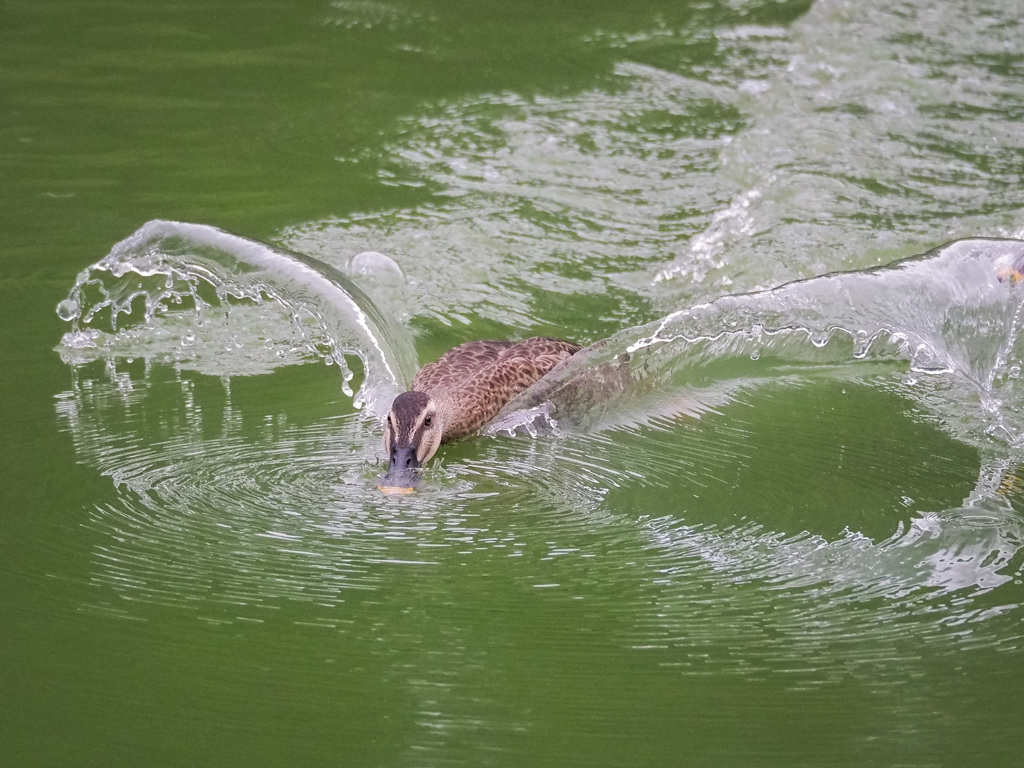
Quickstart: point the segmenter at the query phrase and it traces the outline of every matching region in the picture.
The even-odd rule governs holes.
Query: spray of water
[[[356,397],[356,404],[375,414],[382,412],[396,392],[411,378],[416,358],[406,335],[379,311],[371,299],[344,273],[318,260],[278,250],[207,226],[156,220],[148,223],[112,249],[105,258],[83,271],[56,312],[73,327],[62,339],[60,350],[68,362],[81,362],[98,356],[152,356],[226,375],[253,372],[313,354],[340,367],[346,392]],[[365,378],[357,394],[349,387],[354,375],[346,357],[359,358]],[[292,321],[283,331],[272,314],[283,310]],[[261,321],[267,326],[254,333],[252,323]]]
[[[728,296],[675,312],[645,326],[627,329],[586,349],[509,404],[491,429],[508,431],[538,419],[591,422],[595,409],[609,410],[609,403],[667,390],[716,384],[719,391],[733,379],[783,375],[797,367],[826,367],[857,374],[856,362],[892,363],[902,370],[908,395],[922,399],[956,430],[956,437],[979,445],[989,434],[1018,449],[1024,434],[1024,421],[1017,405],[1022,395],[1020,330],[1024,317],[1024,290],[1016,283],[1024,262],[1024,242],[1013,240],[964,240],[885,267],[865,271],[830,274],[755,293]],[[965,399],[976,407],[971,419],[964,419]]]

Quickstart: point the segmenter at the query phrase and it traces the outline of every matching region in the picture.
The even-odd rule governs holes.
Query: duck
[[[464,343],[449,350],[437,360],[422,367],[413,378],[411,389],[398,395],[393,401],[385,422],[384,443],[389,469],[378,486],[385,493],[410,493],[415,490],[419,471],[434,456],[440,445],[473,434],[495,417],[506,403],[581,349],[581,345],[559,339],[538,336],[519,341],[481,340]]]

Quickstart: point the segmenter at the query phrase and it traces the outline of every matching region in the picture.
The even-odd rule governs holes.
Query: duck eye
[[[426,426],[430,426],[432,422],[432,418],[431,416],[427,416],[424,420],[424,425]]]

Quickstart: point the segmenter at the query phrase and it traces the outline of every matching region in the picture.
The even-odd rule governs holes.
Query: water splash
[[[413,374],[416,360],[407,335],[379,311],[372,300],[344,273],[311,257],[280,251],[208,226],[153,220],[113,248],[108,256],[82,272],[56,313],[74,327],[63,337],[59,351],[68,363],[80,363],[96,357],[143,357],[174,361],[214,375],[234,375],[259,372],[314,355],[341,367],[346,394],[355,395],[349,384],[355,376],[345,357],[353,356],[361,360],[364,378],[356,400],[357,407],[366,406],[371,413],[380,414]],[[358,262],[360,272],[379,267],[383,254],[374,259],[364,258]],[[283,310],[290,323],[281,324]]]
[[[797,281],[769,291],[723,297],[619,333],[583,351],[510,403],[490,428],[494,432],[546,426],[563,432],[618,427],[628,420],[646,425],[671,412],[696,417],[713,412],[750,390],[825,377],[889,389],[918,402],[930,419],[958,441],[976,447],[981,459],[980,479],[962,503],[945,509],[922,510],[881,541],[849,529],[837,540],[805,531],[797,535],[768,530],[755,523],[724,529],[685,521],[675,514],[649,522],[652,544],[673,566],[665,581],[671,593],[691,578],[702,584],[708,568],[728,572],[730,581],[751,578],[773,586],[772,590],[826,588],[829,606],[878,598],[941,601],[941,595],[965,589],[991,590],[1012,580],[1024,540],[1024,525],[1010,498],[1017,495],[1024,421],[1020,408],[1024,287],[1017,283],[1024,260],[1024,241],[967,239],[882,268]],[[663,602],[658,625],[681,631]],[[982,620],[990,615],[979,609],[949,622]],[[999,607],[992,615],[1017,608],[1016,604]],[[681,571],[680,558],[691,561]]]
[[[601,430],[659,415],[684,414],[695,416],[729,401],[734,390],[802,370],[832,370],[845,377],[853,361],[908,362],[901,384],[939,416],[957,438],[981,446],[984,436],[995,435],[1016,448],[1024,436],[1024,417],[1019,408],[1022,359],[1019,337],[1024,315],[1024,293],[1016,283],[1024,262],[1024,242],[1016,240],[963,240],[885,267],[797,281],[767,291],[727,296],[672,313],[650,324],[621,331],[580,353],[511,402],[485,433],[555,431],[566,425]],[[206,226],[153,221],[116,246],[107,257],[81,273],[57,313],[74,327],[62,340],[60,352],[72,364],[98,356],[133,356],[227,367],[205,371],[225,375],[253,372],[261,354],[275,365],[316,354],[341,366],[347,393],[379,415],[414,370],[415,357],[402,330],[394,328],[366,294],[343,273],[312,258],[287,254]],[[365,251],[349,262],[353,274],[379,279],[369,285],[372,291],[404,280],[400,267],[383,254]],[[354,376],[345,355],[361,359],[366,377],[356,395],[348,386]],[[963,403],[974,403],[979,418],[964,417]],[[262,324],[266,329],[246,339],[238,334]],[[290,325],[272,314],[275,308],[286,311]]]
[[[419,496],[402,516],[372,491],[373,446],[356,423],[343,419],[296,430],[283,423],[266,444],[241,438],[243,424],[227,398],[220,436],[211,436],[188,380],[178,377],[187,428],[148,447],[109,433],[108,423],[149,423],[150,393],[117,370],[112,360],[139,346],[147,329],[166,329],[167,339],[151,338],[145,378],[191,351],[173,336],[182,332],[197,347],[217,318],[287,307],[276,323],[267,316],[269,336],[297,326],[305,346],[331,355],[356,354],[364,363],[371,410],[405,372],[372,301],[336,270],[204,227],[153,221],[81,275],[59,313],[75,325],[60,349],[74,363],[82,353],[107,360],[108,386],[81,381],[59,401],[58,410],[76,440],[76,447],[116,483],[120,502],[96,512],[96,526],[130,521],[142,538],[104,549],[104,577],[121,584],[144,573],[162,582],[147,599],[162,601],[203,594],[206,584],[190,581],[197,572],[231,582],[231,597],[253,603],[308,593],[307,581],[322,575],[318,557],[345,538],[344,568],[333,570],[323,600],[338,601],[343,589],[376,589],[374,562],[396,557],[380,538],[408,541],[410,559],[421,539],[436,547],[439,530],[430,513],[442,498],[446,508],[462,510],[440,527],[460,532],[464,516],[485,497],[550,513],[567,505],[577,517],[566,532],[566,551],[574,550],[578,524],[599,525],[616,541],[628,533],[653,567],[667,562],[662,602],[684,586],[686,572],[734,584],[756,579],[778,590],[804,589],[863,604],[881,596],[898,602],[972,588],[982,594],[1007,582],[1019,559],[1024,532],[1013,502],[1023,426],[1019,409],[1024,288],[1015,279],[1024,262],[1024,241],[964,240],[886,267],[795,282],[769,291],[723,297],[620,332],[586,349],[519,397],[487,431],[561,432],[567,439],[482,444],[498,457],[473,464],[451,463],[432,478],[436,491]],[[759,523],[711,527],[678,514],[624,523],[632,513],[617,508],[616,489],[641,489],[693,471],[670,462],[691,460],[685,450],[624,453],[620,435],[681,415],[729,422],[724,410],[750,393],[776,386],[802,386],[819,378],[862,383],[916,400],[939,427],[981,454],[980,480],[963,502],[898,521],[895,532],[875,540],[854,529],[841,535],[764,529]],[[238,569],[271,555],[296,572],[257,585],[226,578],[217,562],[194,563],[184,571],[160,553],[173,550],[189,563],[180,527],[197,528],[210,541],[233,540]],[[402,275],[382,254],[367,253],[349,262],[353,271],[370,271],[388,285]],[[943,611],[950,621],[968,620],[960,604]],[[343,493],[333,490],[340,456]],[[676,620],[666,608],[660,620],[662,629]],[[297,325],[295,312],[305,312],[312,321]],[[327,518],[301,510],[329,509]]]
[[[727,399],[728,382],[791,374],[795,368],[839,370],[838,375],[857,376],[853,362],[905,363],[902,381],[909,395],[925,401],[961,439],[980,446],[986,435],[995,435],[1016,449],[1024,438],[1024,416],[1018,406],[1022,395],[1020,371],[1024,354],[1019,337],[1024,318],[1024,292],[1015,277],[1024,266],[1024,242],[1013,240],[964,240],[885,267],[860,272],[837,273],[791,283],[772,290],[729,296],[672,313],[648,325],[627,329],[583,351],[506,406],[496,426],[506,431],[534,419],[537,405],[550,403],[542,417],[562,421],[593,424],[594,411],[607,411],[614,402],[668,390],[694,389],[714,382],[713,390]],[[964,407],[972,403],[977,412],[965,419]]]

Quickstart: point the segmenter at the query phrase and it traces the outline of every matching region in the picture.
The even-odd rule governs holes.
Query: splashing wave
[[[911,396],[918,394],[951,423],[961,423],[965,401],[977,403],[978,417],[955,436],[978,444],[979,436],[969,434],[981,424],[981,434],[996,434],[1016,448],[1024,435],[1024,416],[1017,405],[1023,394],[1020,374],[1024,353],[1020,337],[1024,319],[1024,294],[1016,279],[1024,265],[1024,242],[1013,240],[965,240],[883,268],[859,272],[839,273],[790,283],[769,291],[727,296],[674,313],[645,326],[625,330],[580,353],[508,405],[491,430],[509,429],[552,414],[574,421],[591,418],[594,407],[608,408],[601,401],[697,385],[713,379],[719,387],[735,378],[786,375],[796,366],[848,369],[855,361],[892,362],[907,360],[910,368],[903,380]],[[740,368],[722,370],[735,360],[747,360]],[[933,385],[912,386],[932,378]]]
[[[1023,534],[1019,511],[1021,327],[1024,323],[1024,241],[964,240],[880,269],[822,276],[755,293],[726,296],[618,333],[584,350],[518,398],[488,432],[561,430],[563,440],[465,442],[430,471],[427,493],[399,503],[372,491],[376,441],[350,413],[296,426],[281,414],[254,431],[232,403],[233,375],[270,371],[313,356],[360,360],[365,372],[352,396],[377,414],[410,371],[411,350],[402,328],[390,325],[352,278],[325,265],[201,226],[151,222],[82,274],[57,312],[74,325],[59,349],[76,370],[76,386],[58,400],[58,412],[78,451],[114,482],[117,498],[94,509],[89,526],[110,534],[96,549],[96,579],[135,602],[201,608],[208,621],[254,620],[295,600],[320,604],[329,626],[332,606],[355,593],[382,589],[384,568],[417,569],[477,556],[524,558],[526,578],[545,588],[569,588],[603,551],[629,552],[638,583],[657,573],[649,604],[662,607],[635,626],[632,643],[654,645],[692,623],[687,575],[702,574],[698,583],[765,583],[777,594],[803,594],[775,617],[780,627],[800,624],[814,601],[863,605],[885,597],[898,625],[909,600],[952,624],[1010,613],[1015,605],[985,607],[942,596],[970,589],[980,596],[1019,576]],[[850,527],[835,535],[801,520],[764,522],[779,512],[753,511],[754,519],[700,521],[701,508],[737,514],[723,493],[753,459],[748,438],[760,429],[733,410],[780,388],[806,388],[829,382],[914,401],[927,422],[982,456],[979,478],[961,503],[928,491],[931,461],[922,461],[912,481],[896,480],[879,469],[897,455],[844,442],[840,460],[872,470],[873,484],[856,486],[874,502],[904,495],[895,531],[876,537]],[[815,446],[812,428],[798,423],[789,439],[811,443],[799,456],[832,483],[847,482]],[[217,406],[203,405],[185,370],[219,375],[228,394]],[[878,618],[877,610],[852,610],[828,622],[828,632],[859,631]],[[403,279],[379,253],[352,260],[352,273],[383,271],[387,282]],[[131,431],[156,423],[161,438],[143,445]],[[668,492],[675,512],[653,519],[634,511],[664,506]],[[142,358],[142,378],[118,370],[124,357]],[[107,382],[97,382],[82,364],[102,359]],[[208,354],[227,339],[250,355]],[[910,627],[924,642],[938,631],[931,623]],[[806,641],[827,648],[835,638],[810,634]]]
[[[207,373],[238,374],[261,372],[314,355],[341,367],[346,388],[354,376],[345,356],[358,356],[366,372],[359,404],[367,403],[372,413],[380,413],[414,371],[415,357],[405,335],[397,330],[353,281],[333,267],[306,256],[286,253],[208,226],[154,220],[114,247],[108,256],[80,273],[68,297],[58,305],[58,316],[74,325],[59,348],[68,362],[82,362],[94,357],[139,355],[188,364]],[[279,311],[284,310],[293,321],[288,333],[281,334]],[[183,325],[179,313],[183,309],[191,314]],[[99,329],[105,320],[109,331]]]

